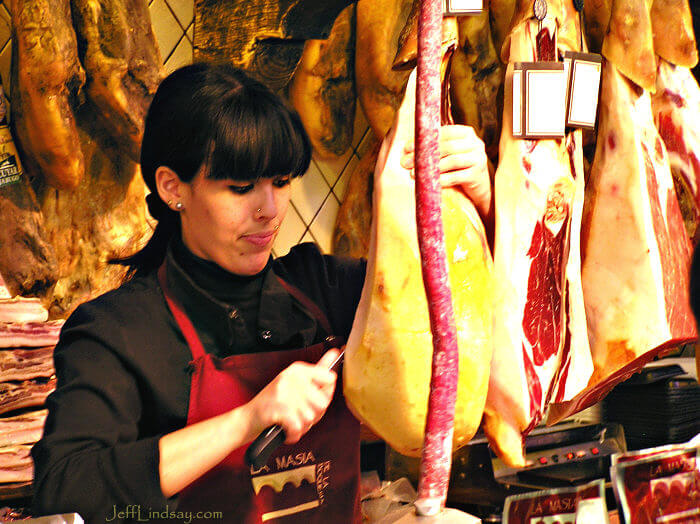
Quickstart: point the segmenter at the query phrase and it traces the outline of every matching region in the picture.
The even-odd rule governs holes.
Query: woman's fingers
[[[440,139],[449,141],[455,139],[473,141],[475,140],[480,141],[474,130],[471,126],[460,124],[449,124],[441,126],[440,131]]]
[[[476,177],[480,177],[485,173],[488,179],[488,173],[484,151],[468,151],[446,156],[440,159],[439,164],[440,180],[442,187],[448,187],[452,185],[458,185],[468,181],[472,178]]]
[[[321,357],[316,365],[316,367],[325,369],[329,369],[330,367],[336,360],[340,354],[340,349],[334,348],[329,350]]]
[[[477,136],[472,127],[463,125],[448,125],[440,127],[439,149],[440,159],[454,155],[465,154],[475,152],[482,153],[485,149],[483,141]],[[413,169],[415,165],[415,145],[412,139],[405,144],[404,149],[400,162],[401,166],[406,169]]]
[[[445,125],[440,128],[439,150],[440,156],[438,167],[440,175],[440,182],[442,187],[461,186],[467,195],[474,203],[483,219],[487,220],[491,213],[492,194],[488,160],[483,142],[476,134],[472,127],[463,125]],[[400,160],[401,166],[410,171],[410,175],[414,178],[415,156],[415,143],[410,139],[405,145],[403,154]]]
[[[332,398],[332,390],[329,392],[320,388],[314,388],[307,393],[304,400],[296,406],[296,411],[289,414],[289,418],[280,424],[285,428],[286,439],[284,443],[291,444],[296,442],[314,426],[323,416]]]
[[[285,442],[289,444],[296,442],[316,423],[322,418],[333,397],[337,378],[336,373],[328,369],[339,355],[339,350],[333,349],[326,352],[316,365],[303,362],[295,362],[279,374],[255,399],[259,416],[264,419],[272,418],[266,424],[279,424],[284,428],[286,436]]]

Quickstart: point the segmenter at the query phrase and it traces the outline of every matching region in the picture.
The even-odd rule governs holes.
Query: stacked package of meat
[[[41,438],[47,411],[43,408],[46,397],[55,389],[55,376],[53,362],[53,353],[63,321],[48,321],[48,312],[37,299],[18,297],[12,298],[0,275],[0,490],[30,482],[33,476],[33,464],[30,454],[31,446]]]

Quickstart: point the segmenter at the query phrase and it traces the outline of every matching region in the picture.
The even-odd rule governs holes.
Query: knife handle
[[[245,459],[247,464],[257,470],[263,467],[267,462],[271,453],[285,441],[286,437],[284,430],[280,425],[274,425],[265,429],[252,443],[245,452]]]
[[[264,466],[272,453],[277,448],[287,439],[283,428],[279,425],[274,425],[265,429],[251,444],[246,451],[245,456],[245,460],[247,464],[257,470]],[[329,336],[324,341],[324,347],[327,350],[333,347],[342,347],[343,341],[339,337]],[[328,368],[332,371],[337,372],[339,367],[343,360],[344,354],[344,349]]]

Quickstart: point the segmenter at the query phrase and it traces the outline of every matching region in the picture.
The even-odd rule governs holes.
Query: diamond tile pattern
[[[292,199],[301,217],[307,225],[310,225],[323,204],[331,189],[314,160],[311,164],[307,171],[301,178],[297,179],[292,182]]]
[[[360,160],[359,156],[354,152],[348,163],[345,167],[342,173],[341,173],[332,189],[334,194],[339,202],[343,202],[349,179]]]
[[[153,28],[163,59],[166,61],[173,51],[179,42],[183,37],[184,32],[172,11],[168,6],[166,0],[154,0],[149,9]]]
[[[273,255],[280,256],[286,254],[290,248],[301,242],[316,242],[324,253],[330,253],[332,237],[337,213],[345,193],[348,177],[364,152],[370,130],[358,104],[352,146],[343,156],[330,160],[314,158],[307,173],[302,177],[293,181],[291,204],[273,247]],[[193,61],[194,0],[148,0],[152,24],[161,53],[165,70],[170,72]],[[0,0],[0,75],[6,95],[10,98],[11,32],[8,0]]]

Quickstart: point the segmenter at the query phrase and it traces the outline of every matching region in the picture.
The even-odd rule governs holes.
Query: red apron
[[[191,511],[196,523],[196,512],[223,512],[223,521],[249,524],[265,522],[280,523],[360,523],[359,498],[359,423],[349,411],[342,395],[342,383],[339,375],[333,399],[322,419],[294,445],[281,445],[270,457],[266,465],[256,472],[243,461],[247,445],[235,450],[219,464],[180,492],[177,512]],[[296,361],[317,362],[334,341],[330,336],[322,343],[294,350],[272,351],[234,355],[226,358],[218,358],[206,352],[191,322],[182,308],[168,291],[164,263],[157,274],[169,307],[185,338],[192,353],[192,373],[187,425],[210,418],[247,403],[287,366]],[[280,279],[286,290],[312,313],[329,336],[331,332],[329,321],[317,305],[297,289]],[[203,521],[206,516],[211,523],[211,515],[201,515]]]

